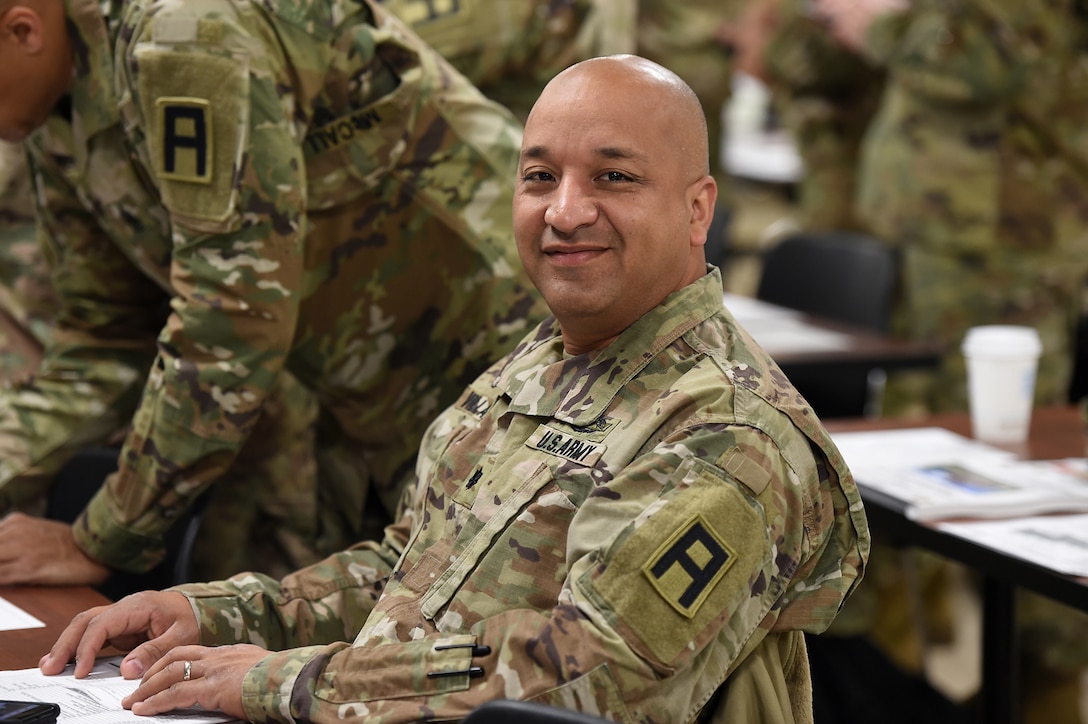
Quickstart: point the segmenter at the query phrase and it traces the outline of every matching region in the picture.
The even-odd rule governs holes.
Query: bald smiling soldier
[[[57,674],[75,656],[80,678],[106,643],[131,648],[121,672],[144,680],[124,704],[143,715],[198,705],[256,721],[398,722],[460,719],[480,703],[501,698],[532,700],[624,721],[810,722],[809,674],[803,634],[824,630],[861,577],[870,538],[855,484],[828,435],[779,370],[723,308],[720,273],[702,259],[717,188],[708,171],[706,125],[697,97],[678,77],[662,67],[634,56],[611,56],[574,65],[549,82],[527,119],[513,209],[515,236],[524,266],[554,313],[478,379],[429,426],[398,521],[385,534],[278,581],[257,574],[139,594],[78,616],[40,664],[44,673]]]

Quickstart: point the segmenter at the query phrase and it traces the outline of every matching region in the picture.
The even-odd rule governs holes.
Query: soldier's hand
[[[242,698],[243,681],[247,672],[270,652],[250,643],[216,647],[188,646],[174,649],[152,666],[137,689],[122,701],[122,705],[138,715],[150,716],[179,709],[198,707],[210,710],[218,710],[239,719],[246,719]]]
[[[44,675],[59,674],[71,660],[76,660],[75,678],[83,678],[92,670],[96,656],[103,648],[110,646],[129,652],[122,661],[121,672],[125,679],[140,678],[146,674],[156,662],[176,647],[199,643],[199,627],[190,602],[182,593],[166,591],[147,591],[128,596],[111,605],[90,609],[77,615],[61,634],[49,653],[40,660],[39,667]]]
[[[0,520],[0,585],[15,584],[72,585],[97,585],[106,581],[110,571],[106,566],[87,557],[74,541],[71,524],[33,517],[20,513],[12,513]]]

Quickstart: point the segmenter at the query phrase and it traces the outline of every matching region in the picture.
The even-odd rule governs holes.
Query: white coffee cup
[[[1018,444],[1026,442],[1029,433],[1038,361],[1042,351],[1042,344],[1037,331],[1033,327],[1008,325],[984,325],[969,329],[963,341],[962,349],[966,359],[969,406],[974,437],[979,440],[996,444]]]

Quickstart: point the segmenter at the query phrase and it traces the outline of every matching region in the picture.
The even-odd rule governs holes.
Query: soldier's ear
[[[45,45],[44,26],[41,15],[34,8],[20,4],[14,4],[0,14],[0,42],[7,44],[9,48],[18,48],[29,54],[38,54]]]

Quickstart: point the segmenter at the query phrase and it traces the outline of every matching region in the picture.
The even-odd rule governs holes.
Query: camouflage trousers
[[[371,496],[367,466],[360,460],[358,447],[339,435],[337,426],[322,417],[315,395],[292,376],[283,374],[266,402],[260,421],[226,476],[221,477],[207,494],[207,503],[193,557],[194,581],[218,580],[242,571],[260,571],[279,579],[362,540],[381,539],[382,530],[392,517],[376,495]],[[360,505],[363,511],[361,527],[358,516],[347,514],[347,508]]]

